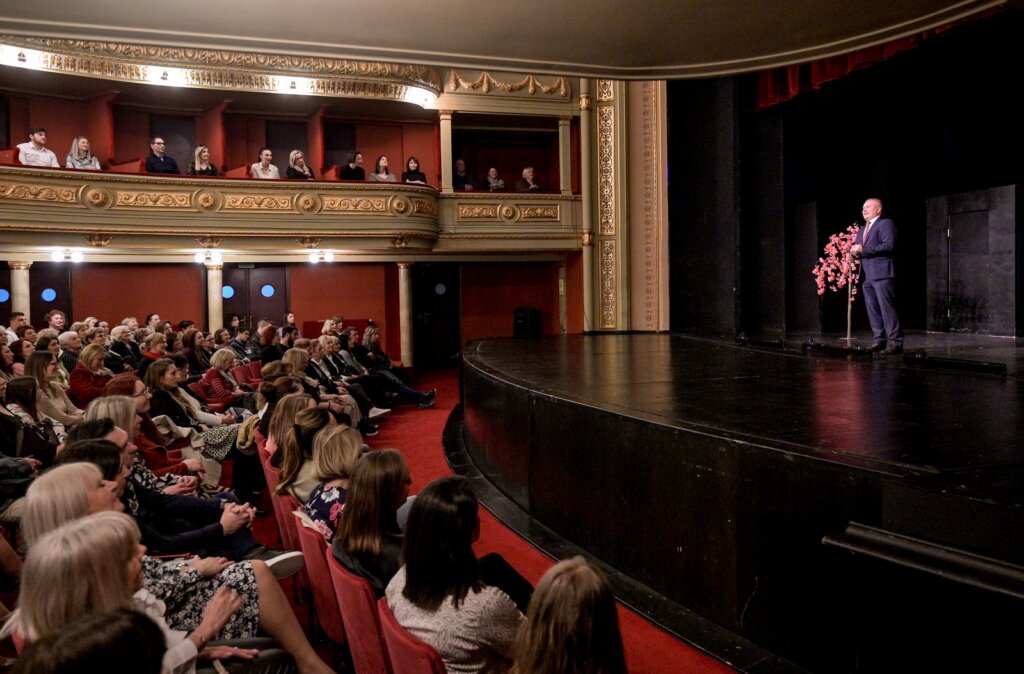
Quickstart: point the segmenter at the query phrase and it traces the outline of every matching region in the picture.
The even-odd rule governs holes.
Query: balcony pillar
[[[10,269],[11,295],[11,304],[12,312],[22,312],[30,324],[32,319],[30,312],[30,289],[29,272],[32,261],[11,261],[7,263]]]
[[[413,321],[412,308],[411,271],[412,263],[401,261],[398,265],[399,271],[399,306],[400,328],[400,356],[403,366],[408,367],[413,366]]]
[[[582,242],[583,288],[583,322],[584,331],[595,330],[593,307],[594,297],[594,263],[593,232],[594,172],[592,146],[594,133],[592,113],[591,80],[583,77],[580,81],[580,142],[581,176]]]
[[[441,173],[441,185],[443,193],[453,193],[453,185],[452,128],[452,111],[439,111],[440,131]]]
[[[572,187],[571,180],[572,165],[571,158],[571,138],[570,129],[571,117],[561,117],[558,122],[559,144],[559,187],[562,195],[570,195]]]
[[[210,262],[206,262],[207,298],[207,312],[208,320],[207,331],[212,333],[224,325],[223,316],[223,298],[222,294],[223,280],[223,265]]]

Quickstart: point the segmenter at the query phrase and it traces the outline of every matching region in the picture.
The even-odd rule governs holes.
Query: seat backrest
[[[334,556],[331,547],[326,547],[325,555],[349,644],[351,656],[357,674],[391,674],[393,670],[387,652],[387,647],[382,634],[379,615],[376,605],[376,598],[372,587],[368,581],[345,568]]]
[[[232,367],[230,371],[232,376],[239,385],[249,383],[249,371],[245,365]]]
[[[0,149],[0,163],[14,165],[21,165],[20,160],[20,148],[14,146],[11,147]]]
[[[260,360],[256,360],[249,363],[247,366],[250,382],[260,383],[261,378],[261,373],[262,363]]]
[[[188,383],[188,388],[192,391],[205,403],[209,402],[200,382],[195,381]]]
[[[378,611],[389,656],[394,671],[403,674],[448,674],[441,656],[432,647],[411,634],[402,627],[394,616],[387,602],[387,597],[382,597],[378,603]]]
[[[328,569],[325,553],[326,544],[322,534],[318,530],[302,523],[309,518],[301,510],[293,513],[294,518],[298,520],[297,533],[301,548],[306,560],[306,565],[313,596],[314,605],[318,619],[328,638],[339,644],[346,644],[346,635],[337,599]]]

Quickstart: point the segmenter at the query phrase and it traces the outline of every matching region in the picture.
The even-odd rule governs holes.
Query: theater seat
[[[188,384],[189,389],[197,395],[212,412],[221,412],[234,400],[234,396],[218,399],[214,399],[208,398],[199,382],[192,382]]]
[[[326,555],[326,543],[322,534],[313,525],[307,516],[301,510],[293,513],[294,518],[298,523],[296,528],[298,537],[306,562],[305,567],[308,573],[317,617],[322,628],[329,639],[339,645],[346,644],[346,633],[327,563]]]
[[[394,671],[403,674],[447,674],[447,670],[441,657],[432,647],[412,635],[402,627],[394,616],[387,602],[387,597],[382,597],[378,603],[378,611],[389,657]]]
[[[21,165],[20,158],[20,150],[17,146],[0,149],[0,164]]]
[[[383,635],[374,592],[368,581],[344,568],[334,556],[329,546],[324,552],[328,568],[334,588],[346,633],[354,666],[357,674],[389,674],[393,672]]]
[[[258,386],[261,379],[261,374],[262,362],[258,359],[247,364],[248,374],[248,378],[251,384],[253,384],[254,388]]]
[[[108,166],[108,170],[113,172],[130,173],[145,173],[145,158],[138,158],[124,162],[116,163],[111,161]]]

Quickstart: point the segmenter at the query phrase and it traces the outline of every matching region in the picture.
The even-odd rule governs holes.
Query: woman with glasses
[[[42,350],[32,354],[26,363],[26,376],[34,377],[39,384],[37,398],[38,408],[46,415],[61,422],[66,427],[70,427],[82,422],[85,416],[85,412],[73,404],[57,381],[57,370],[59,361],[50,351]]]

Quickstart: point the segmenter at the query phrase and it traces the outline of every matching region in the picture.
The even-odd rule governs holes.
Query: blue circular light
[[[47,288],[42,291],[41,295],[42,299],[46,302],[51,302],[55,300],[57,296],[57,292],[51,288]]]
[[[7,302],[10,298],[10,294],[8,290],[0,288],[0,303]]]
[[[235,296],[235,290],[231,285],[226,285],[222,287],[222,297],[225,299],[229,299]]]
[[[266,284],[261,287],[260,293],[263,297],[268,298],[273,297],[276,291],[275,287],[270,284]]]

